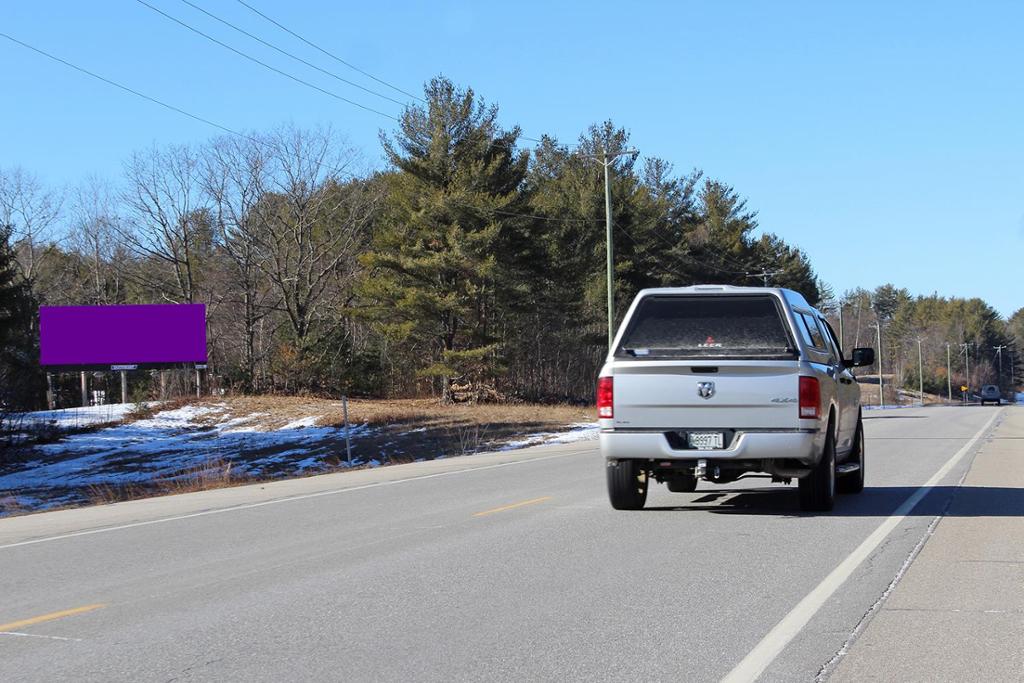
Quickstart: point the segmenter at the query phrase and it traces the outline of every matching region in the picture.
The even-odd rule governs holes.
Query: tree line
[[[876,326],[881,325],[882,372],[893,385],[915,393],[923,386],[924,392],[957,399],[962,396],[961,386],[969,386],[973,394],[984,384],[996,384],[1005,392],[1013,390],[1022,374],[1018,367],[1017,338],[1024,340],[1024,309],[1019,310],[1006,321],[989,304],[978,298],[943,297],[937,294],[913,296],[905,289],[887,284],[870,291],[858,288],[847,292],[829,305],[830,318],[836,330],[842,314],[845,344],[849,347],[862,346],[878,347],[879,333]]]
[[[89,179],[71,192],[54,192],[22,169],[0,170],[0,401],[19,406],[40,405],[46,387],[38,362],[37,308],[41,305],[201,302],[207,305],[211,379],[226,391],[398,396],[434,395],[443,400],[589,400],[606,344],[604,173],[597,159],[629,148],[629,133],[610,121],[590,126],[572,145],[548,136],[529,146],[518,128],[501,125],[498,107],[440,77],[425,85],[425,105],[407,107],[396,130],[380,133],[386,167],[371,170],[332,129],[282,126],[272,131],[216,137],[201,145],[172,145],[139,151],[126,160],[121,179]],[[756,284],[750,273],[773,270],[772,284],[796,289],[815,304],[833,299],[802,251],[771,232],[758,234],[757,214],[731,185],[694,170],[678,174],[665,159],[619,155],[611,166],[616,314],[619,320],[635,293],[644,287],[704,283]]]

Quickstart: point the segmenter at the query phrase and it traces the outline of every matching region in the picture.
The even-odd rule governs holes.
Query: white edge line
[[[10,631],[0,631],[0,636],[6,635],[11,636],[37,638],[64,641],[81,642],[82,639],[66,637],[44,635]]]
[[[0,545],[1,550],[90,535],[146,526],[261,507],[278,504],[327,496],[385,486],[477,471],[580,455],[583,452],[571,452],[538,457],[448,471],[362,485],[303,494],[222,508],[107,527],[103,527]]]
[[[722,683],[745,683],[755,681],[797,635],[825,603],[859,566],[907,516],[913,509],[975,445],[988,430],[1002,411],[996,412],[976,434],[959,450],[923,485],[912,494],[852,552],[766,634],[758,644],[722,679]]]

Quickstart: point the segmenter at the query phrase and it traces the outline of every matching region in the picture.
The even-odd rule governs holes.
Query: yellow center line
[[[106,604],[94,604],[51,613],[22,620],[11,622],[4,624],[0,624],[0,632],[13,631],[25,627],[66,617],[84,613],[103,608],[107,606]]]
[[[515,503],[508,505],[476,513],[472,516],[477,517],[484,516],[517,508],[547,501],[552,499],[551,495]]]

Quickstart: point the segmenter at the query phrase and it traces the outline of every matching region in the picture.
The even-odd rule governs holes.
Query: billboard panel
[[[205,304],[157,304],[151,305],[40,307],[40,342],[41,362],[42,366],[87,367],[108,367],[112,365],[165,366],[207,362]]]

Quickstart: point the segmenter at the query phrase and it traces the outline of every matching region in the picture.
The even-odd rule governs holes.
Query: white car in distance
[[[832,510],[836,491],[855,494],[863,489],[865,462],[859,386],[850,368],[874,364],[874,349],[858,348],[846,359],[827,320],[799,294],[788,289],[701,285],[689,287],[641,290],[621,324],[599,377],[597,394],[601,452],[605,460],[609,498],[614,509],[642,509],[651,480],[665,483],[671,492],[694,492],[699,479],[723,484],[756,473],[784,483],[798,478],[800,507],[811,512]]]

